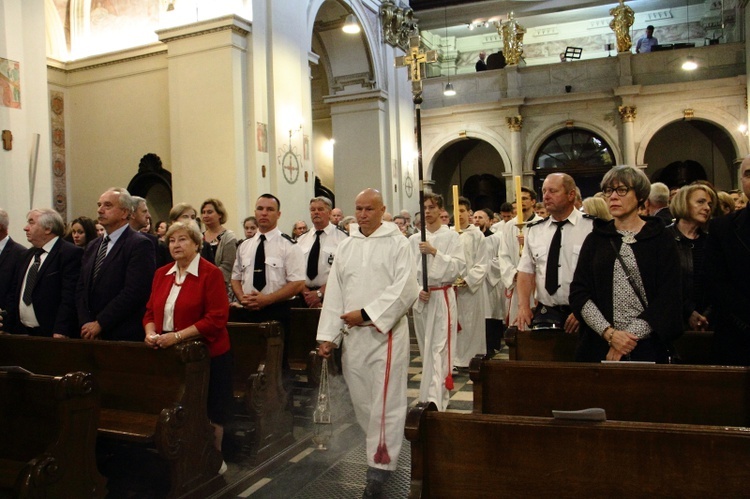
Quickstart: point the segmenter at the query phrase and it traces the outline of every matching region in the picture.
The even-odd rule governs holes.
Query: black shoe
[[[383,493],[384,483],[379,481],[373,480],[367,480],[366,486],[362,498],[365,499],[380,499],[384,497]]]

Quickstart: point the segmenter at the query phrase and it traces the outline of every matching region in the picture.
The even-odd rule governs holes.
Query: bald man
[[[407,406],[406,390],[409,359],[409,332],[406,313],[418,297],[419,291],[414,260],[411,256],[409,243],[395,224],[382,221],[385,210],[381,194],[375,189],[366,189],[357,196],[355,203],[357,224],[350,225],[350,237],[339,244],[328,279],[317,335],[319,356],[329,358],[334,348],[342,347],[342,366],[358,422],[365,432],[368,467],[365,497],[381,497],[384,484],[396,468],[402,443]]]

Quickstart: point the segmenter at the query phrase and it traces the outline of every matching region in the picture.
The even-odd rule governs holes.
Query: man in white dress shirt
[[[525,330],[535,319],[549,326],[558,327],[569,333],[577,332],[579,325],[569,306],[569,287],[574,274],[580,249],[585,239],[593,228],[593,218],[575,209],[576,189],[574,180],[568,174],[557,173],[546,176],[543,186],[543,201],[550,216],[542,221],[527,226],[523,252],[518,268],[518,282],[519,304],[517,323],[520,330]],[[536,285],[536,296],[537,306],[533,315],[530,307],[531,291]]]
[[[306,305],[310,308],[321,308],[324,297],[327,279],[335,256],[337,245],[347,238],[347,233],[330,223],[332,204],[331,200],[323,196],[319,196],[310,200],[309,207],[313,229],[300,236],[297,240],[306,264],[306,274],[305,285],[301,293]]]
[[[407,410],[407,390],[409,358],[409,330],[406,314],[418,295],[416,272],[408,241],[395,224],[381,221],[385,210],[381,194],[373,189],[366,189],[357,196],[355,203],[357,224],[350,225],[351,236],[340,244],[327,283],[327,291],[318,328],[319,355],[329,357],[338,344],[342,346],[342,368],[358,422],[366,434],[367,482],[364,497],[382,497],[383,484],[397,467]]]
[[[305,281],[305,261],[298,244],[289,236],[281,232],[277,227],[280,216],[280,201],[273,194],[263,194],[256,200],[255,215],[259,231],[251,238],[244,240],[238,248],[232,273],[231,286],[239,304],[230,308],[230,320],[245,322],[259,322],[275,320],[281,322],[284,329],[288,331],[289,300],[302,291]],[[285,344],[283,365],[287,367],[287,356],[288,348]],[[290,335],[284,334],[286,344]]]

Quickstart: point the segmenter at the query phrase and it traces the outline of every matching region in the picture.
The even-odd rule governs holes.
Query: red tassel
[[[379,445],[375,454],[374,459],[375,463],[380,464],[389,464],[391,461],[387,448],[386,444],[384,442]]]
[[[457,332],[460,333],[462,332],[462,327],[460,323],[460,321],[457,325]]]
[[[453,374],[449,374],[446,378],[445,380],[445,384],[446,388],[450,391],[454,389],[454,383],[452,375]]]

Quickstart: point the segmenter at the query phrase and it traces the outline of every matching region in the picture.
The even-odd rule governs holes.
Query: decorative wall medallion
[[[411,198],[413,193],[413,181],[410,175],[411,174],[407,172],[406,178],[404,184],[405,194],[406,192],[407,197]]]
[[[296,153],[296,148],[285,145],[280,150],[279,162],[281,166],[284,178],[289,184],[293,184],[298,180],[300,172],[300,162],[299,157]]]
[[[64,103],[63,99],[61,95],[55,95],[51,100],[51,109],[55,115],[62,115],[64,108]]]
[[[65,157],[59,154],[53,154],[53,171],[55,176],[60,177],[65,175]]]

